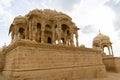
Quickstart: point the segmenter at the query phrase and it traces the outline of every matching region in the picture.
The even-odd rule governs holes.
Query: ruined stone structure
[[[106,77],[106,70],[120,72],[120,59],[115,57],[114,57],[113,53],[112,44],[109,37],[101,33],[98,34],[93,40],[93,48],[87,48],[83,45],[79,46],[78,41],[78,31],[79,29],[72,20],[72,18],[65,14],[64,13],[51,10],[47,9],[43,10],[36,9],[31,11],[26,15],[24,16],[16,16],[14,20],[10,27],[9,32],[11,35],[11,41],[10,45],[6,46],[4,46],[2,50],[0,52],[0,70],[4,77],[10,80],[80,80],[85,78],[89,80],[92,78],[99,78]],[[104,48],[107,47],[109,54],[110,55],[105,55]]]

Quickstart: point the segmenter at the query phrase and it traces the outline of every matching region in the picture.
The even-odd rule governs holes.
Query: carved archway
[[[62,24],[61,28],[64,33],[69,27],[65,24]]]
[[[46,26],[45,24],[45,42],[48,43],[52,43],[52,29],[51,25],[47,24]]]
[[[48,36],[47,43],[51,43],[50,44],[52,43],[52,39],[49,37]]]
[[[41,24],[39,23],[37,23],[37,41],[40,42],[41,42]]]
[[[103,51],[105,54],[106,55],[112,55],[110,49],[108,45],[103,45]]]
[[[69,45],[71,36],[70,33],[70,29],[68,25],[64,24],[61,25],[62,32],[61,36],[62,34],[61,38],[63,42],[64,46],[65,45],[69,46],[70,44]],[[63,41],[63,40],[64,40],[65,41]]]
[[[18,31],[18,32],[20,39],[25,39],[25,29],[21,27],[20,27]]]

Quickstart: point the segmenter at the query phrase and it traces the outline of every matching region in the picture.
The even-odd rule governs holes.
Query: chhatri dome
[[[106,43],[110,43],[110,38],[106,35],[105,35],[100,32],[99,33],[93,40],[93,43],[99,43],[97,42]]]
[[[93,48],[96,48],[102,50],[102,54],[103,52],[106,56],[105,49],[106,46],[107,48],[110,56],[111,54],[113,57],[113,53],[112,44],[110,40],[109,36],[105,35],[100,32],[99,33],[93,40]]]

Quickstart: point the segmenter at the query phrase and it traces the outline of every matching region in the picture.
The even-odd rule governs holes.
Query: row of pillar
[[[30,20],[29,23],[24,27],[24,31],[25,39],[27,39],[35,41],[36,39],[37,26],[37,22],[34,18],[31,22]],[[62,34],[61,30],[62,32],[61,26],[62,26],[60,22],[58,20],[57,27],[58,28],[52,27],[52,34],[51,41],[52,39],[52,44],[56,44],[56,35],[58,36],[57,41],[58,39],[58,44],[61,44],[61,41],[63,37],[62,38]],[[72,27],[69,28],[70,34],[70,39],[69,40],[70,46],[74,46],[74,39],[73,41],[74,37],[74,33],[75,34],[76,42],[76,46],[80,45],[78,43],[78,34],[77,30],[72,29]],[[41,43],[46,43],[44,42],[45,38],[45,27],[46,25],[44,20],[42,20],[41,23],[41,27],[40,31],[41,29],[41,35],[40,33],[41,37],[40,35],[41,39]],[[19,31],[18,33],[20,27],[19,26],[21,25],[15,25],[15,32],[14,35],[16,40],[18,36],[19,38],[20,33],[19,35]],[[66,39],[66,35],[64,38],[64,39],[65,44],[67,40]],[[50,26],[56,26],[54,24]],[[56,33],[56,29],[58,29],[57,33]],[[68,33],[66,31],[66,33],[64,35]],[[28,25],[28,29],[27,27]]]
[[[36,25],[33,24],[37,24],[33,19],[32,22],[29,23],[29,39],[31,40],[35,40],[35,35],[34,37],[35,33],[33,32],[37,32],[36,31],[35,27],[36,29]],[[44,43],[45,33],[45,21],[42,21],[41,26],[41,43]],[[53,27],[52,30],[52,35],[51,40],[52,38],[52,44],[55,44],[56,38],[55,39],[55,28]],[[73,37],[74,39],[73,35],[73,31],[71,29],[71,37],[70,42],[71,44],[69,45],[74,46],[74,44]],[[61,39],[62,37],[61,32],[57,32],[59,33],[57,34],[56,35],[58,35],[58,44],[61,44]],[[80,45],[78,43],[78,36],[77,29],[75,33],[76,42],[76,46]],[[57,26],[58,30],[61,30],[61,23],[59,22],[58,21]],[[56,25],[53,25],[51,26],[55,26]]]

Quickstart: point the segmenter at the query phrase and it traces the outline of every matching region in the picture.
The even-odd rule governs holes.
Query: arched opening
[[[62,29],[64,33],[69,27],[65,24],[62,24]]]
[[[70,32],[71,31],[67,30],[67,36],[70,36]]]
[[[57,25],[55,25],[55,30],[57,27]]]
[[[51,26],[47,24],[46,26],[45,24],[45,31],[50,32],[52,32],[52,27]]]
[[[19,33],[22,34],[24,33],[24,29],[23,28],[19,28]]]
[[[108,46],[105,45],[104,48],[104,54],[109,55],[109,51]]]
[[[65,43],[64,40],[64,38],[61,38],[61,42],[62,44]]]
[[[37,23],[37,29],[41,29],[41,24],[39,23]]]
[[[70,32],[69,28],[66,24],[62,24],[61,28],[62,30],[62,35],[61,33],[62,37],[61,35],[62,38],[61,38],[64,44],[68,46],[70,45],[69,41],[70,43]]]
[[[38,42],[41,42],[41,38],[39,38]]]
[[[58,44],[58,40],[56,40],[55,43]]]
[[[48,43],[52,43],[52,41],[50,37],[48,37],[47,42]]]
[[[41,24],[39,23],[37,23],[37,41],[40,42],[41,42]]]
[[[52,29],[51,25],[47,24],[46,26],[45,24],[45,42],[48,43],[52,43],[52,38],[51,40],[52,36]]]
[[[21,39],[25,39],[25,37],[24,30],[25,32],[24,28],[19,28],[20,38]]]

